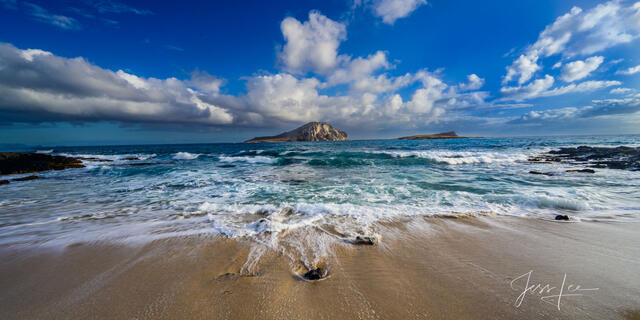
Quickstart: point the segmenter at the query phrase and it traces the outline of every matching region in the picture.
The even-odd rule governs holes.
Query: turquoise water
[[[378,222],[434,215],[510,215],[550,220],[557,214],[568,214],[576,221],[636,221],[640,213],[640,172],[597,168],[595,174],[565,173],[567,169],[582,168],[565,163],[539,164],[528,162],[528,157],[563,146],[640,146],[640,136],[608,136],[603,137],[572,137],[407,141],[362,141],[260,144],[219,144],[77,147],[54,147],[38,150],[47,153],[107,159],[113,162],[86,161],[87,168],[37,174],[43,179],[0,186],[0,243],[9,245],[66,244],[76,241],[146,241],[169,236],[208,233],[251,238],[264,233],[275,234],[293,229],[329,226],[345,234],[374,232]],[[553,176],[528,174],[531,170],[553,172]],[[137,157],[141,160],[122,160],[127,157]]]

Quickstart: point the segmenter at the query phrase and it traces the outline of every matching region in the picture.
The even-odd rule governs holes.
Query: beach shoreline
[[[0,318],[15,319],[44,318],[151,318],[280,319],[284,318],[331,319],[469,319],[554,318],[615,319],[633,318],[640,309],[640,277],[634,270],[638,270],[640,252],[636,222],[619,223],[597,222],[562,223],[536,219],[498,216],[454,219],[419,217],[377,225],[381,240],[376,246],[361,246],[333,241],[323,249],[308,247],[309,251],[274,249],[250,240],[233,239],[218,235],[207,235],[170,238],[144,244],[76,243],[63,248],[32,248],[0,247]],[[329,270],[328,278],[319,281],[304,281],[298,276],[311,261]],[[531,284],[556,288],[541,294],[527,292],[518,304],[527,276]],[[585,289],[580,296],[566,294],[578,285]],[[559,287],[565,290],[559,305],[556,298],[541,298],[558,294]],[[309,233],[309,237],[318,237],[323,233]]]

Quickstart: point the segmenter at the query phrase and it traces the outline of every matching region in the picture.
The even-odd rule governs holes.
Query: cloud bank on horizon
[[[487,79],[471,69],[463,80],[449,81],[444,67],[434,70],[420,68],[404,73],[394,72],[403,57],[384,50],[373,51],[363,56],[352,56],[340,48],[348,38],[349,22],[332,19],[313,9],[303,21],[288,16],[279,23],[283,41],[277,46],[277,73],[259,71],[245,77],[245,91],[237,94],[224,93],[225,79],[202,71],[194,71],[186,79],[146,77],[122,70],[113,71],[94,64],[82,57],[65,57],[37,48],[19,48],[10,43],[0,43],[0,113],[4,123],[77,122],[114,121],[124,123],[163,124],[191,124],[215,127],[284,127],[308,121],[327,121],[346,128],[368,127],[383,130],[396,127],[411,128],[474,126],[480,132],[483,128],[566,125],[573,122],[577,124],[619,123],[627,126],[640,123],[640,94],[637,88],[625,85],[629,79],[640,75],[640,65],[629,65],[611,50],[618,46],[637,43],[640,36],[640,2],[610,1],[585,9],[575,7],[545,27],[530,44],[523,43],[524,48],[511,63],[506,66],[498,93],[484,89]],[[400,19],[410,19],[416,10],[430,10],[425,0],[367,0],[354,2],[353,7],[365,7],[372,16],[391,27]],[[601,97],[583,105],[486,116],[483,111],[526,108],[544,98],[599,92]],[[40,6],[28,2],[1,0],[6,10],[22,10],[32,19],[64,29],[80,29],[80,24],[73,18],[51,13]],[[113,1],[90,6],[98,12],[123,13],[149,15],[154,13]]]

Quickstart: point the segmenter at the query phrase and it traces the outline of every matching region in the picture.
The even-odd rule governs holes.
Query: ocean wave
[[[278,160],[275,158],[263,156],[220,156],[218,161],[225,163],[233,163],[240,162],[256,164],[273,164]]]
[[[138,160],[147,160],[157,156],[155,153],[151,154],[144,154],[140,153],[132,154],[117,154],[113,155],[97,154],[87,154],[65,153],[57,153],[56,155],[75,158],[82,158],[83,161],[91,162],[93,160],[100,162],[100,160],[115,161],[129,161],[133,159]]]
[[[194,154],[187,152],[178,152],[174,154],[173,159],[178,160],[192,160],[197,158],[201,155],[199,154]]]
[[[429,151],[397,151],[375,152],[378,153],[385,153],[398,158],[419,158],[428,159],[440,163],[452,165],[471,164],[507,163],[513,163],[526,161],[528,157],[527,153],[521,152],[516,153],[487,151],[454,151],[433,150]]]
[[[576,199],[566,198],[556,198],[545,196],[539,196],[532,200],[538,208],[547,208],[564,210],[577,211],[585,211],[591,209],[588,203],[584,201]]]
[[[54,150],[52,149],[48,149],[50,150],[38,150],[34,153],[43,154],[49,154],[53,152]]]

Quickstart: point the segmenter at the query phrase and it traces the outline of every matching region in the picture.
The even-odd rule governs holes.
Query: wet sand
[[[282,250],[273,250],[250,241],[207,235],[159,240],[145,244],[77,243],[64,248],[24,248],[0,247],[0,319],[68,319],[72,318],[147,319],[425,319],[615,319],[638,318],[640,307],[640,237],[639,223],[566,223],[507,217],[456,218],[419,218],[376,226],[382,240],[375,246],[358,246],[337,241],[327,233],[317,230],[295,235],[282,241]],[[329,278],[309,283],[296,275],[315,265],[329,269]],[[542,294],[529,292],[517,307],[517,298],[524,289],[526,277],[517,278],[531,271],[530,285],[556,287]],[[557,297],[541,300],[541,296],[558,295],[561,286],[564,292],[558,309]],[[575,291],[576,286],[599,290]],[[309,244],[299,250],[296,241]]]

